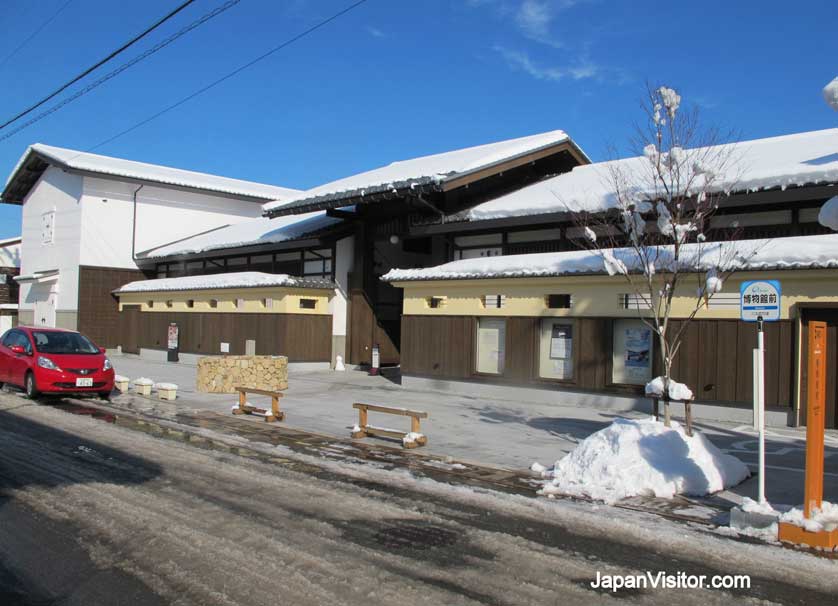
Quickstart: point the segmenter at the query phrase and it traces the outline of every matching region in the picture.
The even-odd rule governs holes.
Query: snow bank
[[[567,275],[606,274],[606,266],[602,256],[607,254],[613,270],[617,260],[628,271],[643,271],[641,260],[633,249],[621,248],[600,251],[588,250],[498,256],[459,260],[433,267],[416,269],[394,269],[383,276],[382,280],[391,282],[421,280],[477,279],[516,277],[550,277]],[[825,235],[786,237],[785,238],[687,244],[681,247],[679,265],[682,271],[712,271],[788,269],[822,269],[838,267],[838,233]],[[655,259],[655,271],[664,270],[672,265],[672,246],[663,246],[651,256]]]
[[[833,230],[838,232],[838,196],[834,196],[825,202],[819,211],[818,220],[820,224]]]
[[[158,383],[154,385],[154,389],[161,390],[177,390],[178,386],[174,383],[162,382],[163,383]]]
[[[155,382],[151,379],[146,377],[141,377],[134,380],[134,384],[136,385],[145,386],[153,386]]]
[[[692,400],[694,394],[686,385],[670,379],[668,391],[670,399],[680,401]],[[645,391],[646,395],[662,397],[664,393],[664,386],[665,380],[663,376],[658,376],[646,384]]]
[[[787,522],[803,528],[808,531],[812,532],[831,531],[838,528],[838,505],[824,501],[821,508],[813,510],[813,517],[809,519],[804,518],[804,513],[802,508],[794,508],[785,513],[780,516],[780,521]]]
[[[834,109],[838,112],[838,76],[825,86],[823,90],[823,95],[826,102]]]
[[[423,434],[415,432],[408,432],[402,439],[403,445],[413,444],[424,439],[425,437]]]
[[[669,429],[661,422],[651,418],[639,420],[617,419],[609,426],[589,436],[550,470],[542,473],[548,479],[541,492],[545,494],[576,494],[612,502],[631,496],[646,495],[669,498],[676,494],[703,495],[716,492],[739,483],[750,475],[744,463],[732,456],[722,453],[705,437],[697,432],[691,437],[687,436],[679,424],[674,421]]]
[[[334,288],[333,284],[326,280],[293,277],[286,274],[271,274],[260,272],[237,272],[224,274],[178,277],[135,281],[126,284],[114,292],[119,294],[128,293],[158,292],[196,290],[208,290],[238,288],[267,287],[295,287]]]

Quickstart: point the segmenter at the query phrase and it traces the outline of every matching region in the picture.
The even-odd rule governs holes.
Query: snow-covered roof
[[[822,130],[746,141],[721,146],[730,150],[728,174],[718,176],[716,182],[719,192],[748,192],[776,188],[838,182],[838,129]],[[642,186],[649,171],[649,160],[642,156],[573,167],[571,171],[536,183],[476,206],[466,213],[465,217],[471,221],[574,211],[598,212],[614,207],[616,202],[611,171],[616,167],[621,176],[638,175],[638,181]]]
[[[564,143],[572,142],[564,131],[556,130],[535,135],[487,144],[392,163],[386,166],[337,180],[308,190],[293,198],[271,202],[262,206],[266,213],[285,211],[291,208],[304,207],[311,204],[373,194],[431,184],[438,184],[523,156]]]
[[[189,188],[226,194],[268,200],[284,200],[301,194],[299,190],[157,165],[111,157],[37,143],[29,146],[6,181],[5,187],[7,190],[29,159],[34,155],[41,157],[47,163],[68,169]]]
[[[272,219],[264,217],[247,220],[141,253],[140,258],[157,258],[178,255],[194,254],[216,250],[263,244],[278,243],[301,238],[305,236],[340,223],[340,219],[327,216],[324,211],[280,217]]]
[[[20,267],[21,236],[17,236],[17,237],[0,240],[0,267]]]
[[[838,268],[838,234],[790,237],[762,240],[746,240],[735,242],[709,242],[702,245],[700,256],[697,244],[682,245],[681,267],[692,265],[695,270],[717,268],[725,271],[734,270],[811,269]],[[594,250],[571,251],[514,255],[467,259],[451,262],[430,268],[410,269],[393,269],[380,279],[390,282],[538,277],[549,277],[606,273],[602,256]],[[630,271],[640,269],[637,257],[632,249],[612,249],[613,258],[623,262]],[[668,251],[671,247],[661,247],[657,260],[658,268],[665,268],[669,259]]]
[[[126,284],[113,292],[117,294],[202,290],[212,290],[242,288],[287,287],[300,288],[334,289],[334,285],[331,281],[323,279],[294,277],[286,274],[271,274],[260,272],[238,272],[232,273],[197,276],[191,276],[134,281]]]

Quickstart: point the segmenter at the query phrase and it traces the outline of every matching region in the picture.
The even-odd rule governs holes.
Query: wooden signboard
[[[826,389],[826,361],[827,323],[819,321],[809,321],[808,326],[808,349],[807,353],[808,375],[807,402],[807,441],[804,498],[804,518],[810,519],[814,511],[822,506],[823,490]],[[788,542],[829,549],[838,548],[838,529],[830,531],[811,532],[789,523],[781,522],[779,526],[779,540]]]

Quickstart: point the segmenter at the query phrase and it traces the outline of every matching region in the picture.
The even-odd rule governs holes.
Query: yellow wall
[[[548,278],[519,278],[414,282],[398,282],[393,284],[404,289],[403,314],[411,315],[522,316],[567,317],[580,316],[637,317],[637,310],[620,308],[619,294],[632,292],[625,279],[618,276],[579,276]],[[801,303],[826,302],[838,302],[838,270],[787,270],[781,271],[736,273],[726,281],[723,293],[738,293],[741,281],[758,279],[777,279],[782,285],[782,319],[796,317],[795,305]],[[686,278],[673,303],[672,317],[686,317],[694,309],[698,278],[692,275]],[[740,318],[738,305],[728,307],[700,310],[696,318]],[[570,309],[548,309],[545,297],[549,294],[571,294],[573,302]],[[500,309],[485,308],[483,304],[484,295],[506,294],[506,304]],[[446,297],[441,307],[434,309],[429,306],[428,299],[432,296]]]
[[[254,288],[178,291],[147,293],[125,293],[119,295],[120,310],[126,305],[141,305],[142,312],[209,312],[222,313],[226,312],[329,315],[329,301],[334,291],[325,289],[275,287],[273,288]],[[315,309],[301,308],[300,299],[315,299]],[[236,308],[237,299],[244,299],[243,309]],[[272,307],[266,307],[263,301],[268,298],[272,299]],[[218,301],[217,307],[212,308],[209,302],[214,299]],[[195,301],[191,308],[186,305],[189,300]],[[172,305],[167,307],[167,301],[171,301]],[[149,307],[149,302],[154,302],[153,306]]]

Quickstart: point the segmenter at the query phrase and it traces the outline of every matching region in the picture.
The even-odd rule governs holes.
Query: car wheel
[[[100,399],[108,401],[111,399],[111,392],[101,392],[98,394]]]
[[[30,399],[36,399],[39,395],[36,384],[34,374],[31,372],[27,372],[25,379],[25,390],[26,396]]]

